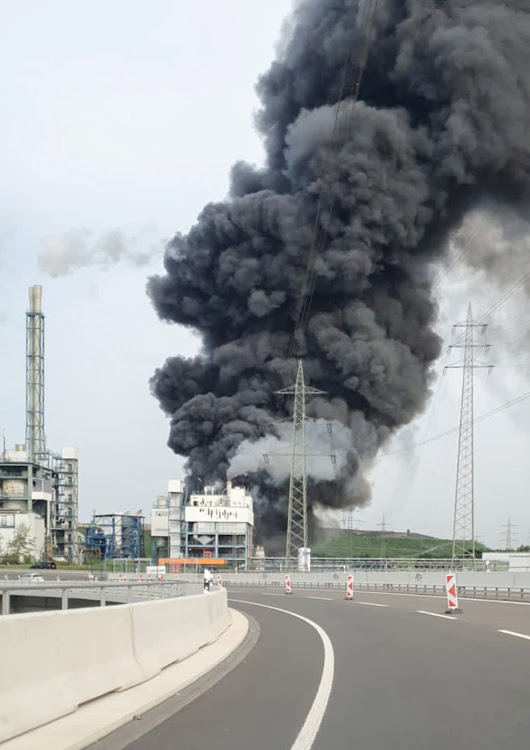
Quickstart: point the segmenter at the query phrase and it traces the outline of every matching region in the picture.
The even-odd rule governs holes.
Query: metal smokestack
[[[42,286],[34,286],[29,288],[30,312],[38,313],[42,312],[41,306],[42,300]]]
[[[26,444],[30,460],[35,460],[42,456],[45,452],[44,423],[44,316],[42,312],[42,286],[31,286],[29,290],[29,310],[26,315]]]

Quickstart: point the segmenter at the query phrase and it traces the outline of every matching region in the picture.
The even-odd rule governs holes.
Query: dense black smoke
[[[191,327],[202,335],[203,353],[192,360],[173,356],[153,376],[152,389],[171,420],[169,446],[187,458],[191,483],[225,477],[229,464],[242,442],[234,466],[241,467],[246,444],[266,437],[269,423],[280,416],[281,403],[273,392],[294,382],[297,361],[288,355],[319,196],[332,191],[336,199],[326,247],[316,261],[317,280],[308,325],[299,349],[310,384],[329,393],[310,402],[310,415],[343,425],[352,437],[335,477],[313,478],[312,501],[335,507],[365,502],[369,492],[359,469],[359,460],[373,456],[389,435],[421,412],[428,398],[431,366],[441,347],[433,328],[437,311],[431,288],[433,262],[444,258],[448,238],[469,210],[485,199],[513,206],[525,205],[530,179],[530,65],[530,8],[527,0],[380,0],[359,100],[344,138],[333,145],[331,137],[344,62],[360,50],[360,20],[367,4],[356,0],[308,0],[300,3],[286,29],[280,56],[257,84],[263,108],[256,119],[266,147],[266,166],[261,171],[241,162],[233,167],[231,199],[206,206],[188,235],[177,234],[167,247],[164,276],[150,279],[148,290],[159,317]],[[284,525],[281,495],[267,474],[248,463],[269,528]]]

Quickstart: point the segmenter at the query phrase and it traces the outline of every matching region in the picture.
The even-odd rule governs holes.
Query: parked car
[[[32,583],[35,582],[44,582],[44,578],[41,576],[34,573],[24,573],[26,574],[22,574],[19,578],[20,582]]]
[[[52,561],[42,561],[44,562],[39,562],[34,564],[30,566],[30,569],[56,569],[56,563]]]

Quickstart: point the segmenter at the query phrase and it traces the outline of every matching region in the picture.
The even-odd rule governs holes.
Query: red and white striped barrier
[[[119,580],[120,582],[124,582],[126,581],[126,577],[125,574],[120,574],[119,576]]]
[[[220,589],[222,586],[222,580],[221,575],[218,575],[217,578],[217,584]]]
[[[448,608],[445,612],[449,614],[452,613],[460,613],[462,610],[459,609],[456,583],[456,578],[454,573],[447,573],[446,576],[446,587]]]
[[[346,600],[350,601],[353,600],[353,590],[354,578],[353,574],[349,574],[347,577],[346,594]]]
[[[285,594],[291,594],[292,592],[292,588],[291,583],[290,576],[286,574],[285,577]]]

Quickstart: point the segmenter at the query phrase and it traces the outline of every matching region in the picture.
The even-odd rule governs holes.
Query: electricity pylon
[[[465,328],[464,343],[449,346],[449,351],[454,348],[464,348],[464,361],[443,369],[463,369],[463,373],[460,420],[457,471],[453,522],[452,567],[457,559],[462,559],[462,567],[466,558],[471,557],[474,562],[475,556],[474,486],[474,462],[473,397],[474,369],[486,368],[490,371],[494,368],[486,363],[474,363],[474,348],[484,348],[488,353],[489,345],[474,345],[473,340],[473,329],[480,327],[483,334],[488,326],[473,323],[472,308],[470,302],[466,323],[453,326],[453,332],[458,328]],[[471,550],[466,550],[466,543],[469,539],[471,543]]]
[[[517,534],[515,531],[516,525],[512,523],[510,518],[508,518],[507,524],[503,526],[506,528],[505,539],[505,550],[510,551],[514,549]]]
[[[325,392],[305,385],[302,360],[299,360],[295,385],[276,392],[281,395],[294,395],[294,401],[292,431],[291,464],[289,491],[286,548],[286,564],[289,565],[293,550],[297,550],[301,547],[306,548],[308,543],[307,526],[306,435],[306,419],[305,400],[307,395],[319,395]]]

